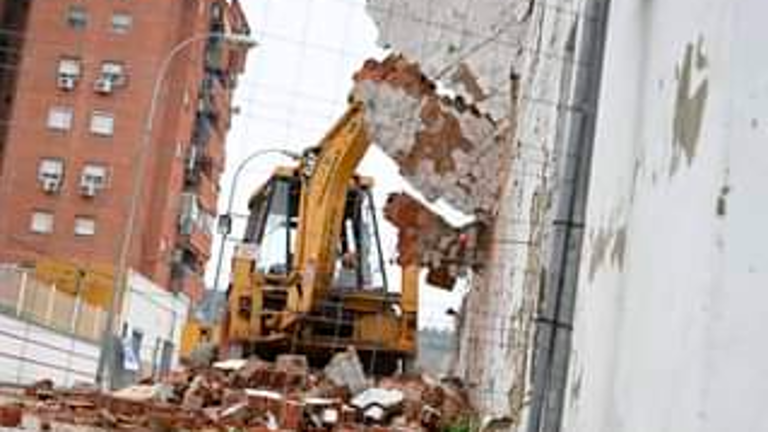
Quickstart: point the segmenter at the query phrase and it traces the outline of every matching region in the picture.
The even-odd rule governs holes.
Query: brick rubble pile
[[[156,432],[191,431],[436,431],[467,422],[474,416],[461,385],[457,382],[436,380],[426,376],[403,376],[375,379],[365,376],[354,351],[339,353],[323,371],[309,370],[304,356],[282,355],[273,363],[254,358],[247,360],[229,360],[193,370],[178,370],[160,382],[147,382],[109,393],[103,393],[89,386],[55,390],[51,381],[40,381],[0,406],[0,426],[17,430],[82,431],[95,430],[152,431]]]

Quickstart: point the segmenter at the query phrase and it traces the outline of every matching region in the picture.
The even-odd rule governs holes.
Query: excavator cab
[[[299,264],[294,263],[302,188],[301,178],[289,170],[280,170],[252,198],[249,205],[249,217],[243,241],[252,244],[257,252],[254,271],[263,278],[287,278]],[[372,291],[387,292],[387,282],[377,220],[371,189],[372,183],[370,179],[358,177],[349,185],[336,253],[331,290],[336,291]]]

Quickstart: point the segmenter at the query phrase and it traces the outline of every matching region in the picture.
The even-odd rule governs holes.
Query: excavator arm
[[[331,284],[336,260],[336,250],[345,208],[348,187],[358,165],[368,149],[370,144],[364,121],[363,104],[352,102],[343,116],[322,140],[318,146],[306,153],[300,169],[305,190],[301,198],[296,249],[292,268],[301,271],[296,285],[289,295],[288,310],[298,314],[309,313],[327,292]],[[284,327],[294,320],[295,316],[284,322]]]

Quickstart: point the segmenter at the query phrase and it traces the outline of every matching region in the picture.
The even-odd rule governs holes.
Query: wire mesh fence
[[[240,80],[235,100],[240,109],[232,124],[230,160],[235,162],[256,147],[278,142],[293,150],[316,143],[345,105],[349,78],[368,56],[380,56],[382,52],[368,35],[368,44],[360,44],[358,35],[365,19],[365,1],[333,0],[323,3],[340,10],[327,32],[336,36],[331,40],[324,39],[316,24],[329,16],[310,2],[265,0],[246,4],[247,12],[255,22],[254,33],[263,47],[253,53],[248,74]],[[542,238],[557,230],[544,218],[533,218],[529,208],[521,208],[508,217],[507,235],[495,239],[501,250],[510,251],[505,279],[509,288],[505,297],[481,303],[474,303],[456,315],[445,314],[448,307],[460,308],[455,300],[443,302],[424,297],[418,319],[422,327],[432,326],[460,332],[455,325],[458,321],[471,322],[471,332],[465,336],[464,345],[479,351],[464,353],[467,362],[491,363],[481,350],[497,353],[496,361],[504,362],[504,354],[520,348],[520,342],[514,338],[521,327],[504,307],[513,304],[511,287],[523,287],[522,280],[536,280],[541,274],[539,266],[529,263],[527,251],[533,249],[542,252]],[[575,180],[557,172],[558,163],[565,158],[579,157],[574,154],[557,154],[554,134],[536,133],[556,125],[539,119],[546,115],[563,116],[594,115],[582,106],[575,105],[549,89],[527,86],[519,98],[520,111],[526,113],[529,131],[513,138],[518,149],[511,164],[518,169],[515,174],[515,187],[519,195],[504,197],[511,199],[530,199],[529,191],[541,185],[552,195],[570,187]],[[411,9],[403,8],[396,11],[378,9],[400,20],[414,22],[446,38],[455,37],[459,40],[477,40],[456,56],[462,62],[478,51],[487,49],[489,40],[500,41],[502,48],[519,50],[533,62],[544,63],[559,69],[596,67],[544,42],[520,45],[505,36],[506,17],[494,28],[472,28],[472,23],[466,21],[457,26],[443,24],[434,16],[426,16]],[[32,287],[28,294],[0,289],[2,305],[18,306],[35,319],[66,326],[66,318],[77,314],[76,302],[59,298],[60,294]],[[321,321],[331,329],[328,337],[333,344],[343,350],[345,332],[354,324],[345,316],[338,303],[328,303],[326,314],[312,319]],[[596,19],[594,15],[583,11],[580,2],[553,2],[531,1],[534,8],[579,23],[588,23]],[[509,390],[487,373],[478,373],[478,382],[469,381],[481,399],[498,400],[507,398]],[[390,304],[378,315],[380,332],[370,340],[372,367],[380,359],[378,354],[385,349],[384,330],[387,315],[399,317],[396,305]],[[242,181],[237,198],[242,213],[249,196],[271,168],[264,165],[254,165],[251,175]],[[153,68],[127,65],[131,86],[141,86],[154,81]],[[58,41],[40,39],[33,36],[28,38],[29,45],[66,51],[71,47]],[[35,129],[46,127],[42,119],[9,120],[6,126]],[[396,255],[395,235],[391,227],[384,231],[385,255]],[[96,325],[80,317],[75,331],[89,333]],[[292,335],[289,352],[302,352],[297,335]],[[28,72],[24,63],[6,63],[0,67]],[[278,72],[267,71],[263,64],[278,58]],[[101,59],[83,58],[83,67],[95,67]],[[506,69],[511,60],[499,55],[493,60]],[[113,145],[129,144],[130,138],[114,136]],[[401,178],[387,185],[390,189],[405,188]],[[231,178],[225,173],[222,191],[229,189]],[[384,172],[385,162],[375,161],[372,166]],[[296,13],[287,18],[287,4],[292,4]],[[455,64],[455,60],[434,69],[444,70]],[[428,10],[436,11],[439,2],[434,0]],[[388,264],[388,272],[397,272],[396,265]],[[380,209],[385,195],[378,196]],[[498,93],[506,90],[499,87],[491,90]],[[422,57],[430,59],[435,55],[428,53]],[[184,83],[169,83],[170,88]],[[466,2],[467,11],[473,2]],[[73,135],[64,139],[77,140]]]

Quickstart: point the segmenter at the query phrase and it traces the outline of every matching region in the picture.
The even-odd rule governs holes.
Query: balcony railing
[[[202,276],[191,267],[183,263],[174,263],[171,272],[171,290],[175,292],[182,292],[194,299],[199,299],[204,289],[204,284]]]
[[[209,117],[199,112],[196,117],[192,139],[192,144],[205,148],[214,132],[214,125]]]
[[[213,173],[213,160],[207,149],[198,145],[191,145],[185,160],[185,176],[184,176],[186,184],[190,186],[196,186],[200,184],[201,178],[203,176],[211,177]]]

